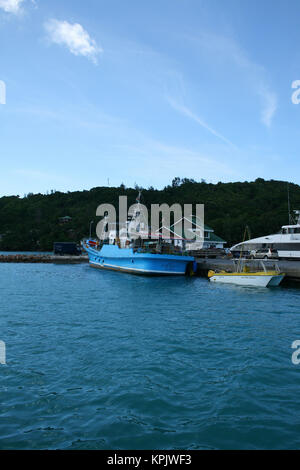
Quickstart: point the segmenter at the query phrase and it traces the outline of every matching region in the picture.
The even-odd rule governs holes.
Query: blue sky
[[[85,189],[109,184],[116,187],[121,184],[162,187],[170,183],[175,176],[203,179],[209,182],[254,180],[258,177],[286,180],[300,183],[300,106],[292,103],[292,82],[300,78],[299,25],[300,5],[298,1],[244,0],[109,0],[0,0],[0,79],[6,84],[6,105],[0,104],[0,195],[6,195],[55,190],[68,191]]]

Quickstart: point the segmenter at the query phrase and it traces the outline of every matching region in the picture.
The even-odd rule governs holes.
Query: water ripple
[[[300,367],[291,363],[291,342],[300,338],[299,289],[287,288],[254,290],[230,286],[211,285],[204,279],[145,278],[95,271],[84,265],[2,265],[0,275],[1,339],[7,344],[7,366],[0,366],[0,449],[213,449],[298,448],[300,444],[299,392]]]

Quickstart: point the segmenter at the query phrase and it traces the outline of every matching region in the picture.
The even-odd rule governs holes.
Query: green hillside
[[[205,222],[215,229],[216,234],[228,241],[227,247],[242,240],[245,226],[249,226],[252,237],[278,232],[282,224],[288,223],[287,196],[287,183],[282,181],[266,181],[260,178],[253,182],[244,182],[209,184],[205,182],[196,182],[192,180],[176,178],[171,184],[162,190],[148,189],[143,189],[143,203],[148,207],[153,203],[165,203],[169,204],[178,203],[205,203]],[[123,186],[117,188],[99,187],[86,191],[70,192],[66,193],[54,192],[48,195],[38,194],[30,194],[23,198],[17,196],[5,197],[0,198],[0,250],[52,250],[54,241],[74,241],[78,242],[89,233],[89,223],[92,219],[97,223],[96,208],[103,203],[109,203],[118,207],[118,195],[128,195],[128,205],[134,204],[138,189],[131,188],[127,189]],[[300,209],[300,187],[294,184],[290,184],[291,209]],[[58,219],[65,216],[73,217],[71,222],[62,225]]]

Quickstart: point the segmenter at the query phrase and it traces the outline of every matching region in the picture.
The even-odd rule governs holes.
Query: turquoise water
[[[94,270],[87,265],[0,264],[0,339],[6,342],[7,366],[0,365],[0,449],[209,449],[300,448],[300,366],[293,365],[291,343],[300,337],[300,289],[285,287],[274,289],[256,289],[210,284],[202,278],[146,278]]]

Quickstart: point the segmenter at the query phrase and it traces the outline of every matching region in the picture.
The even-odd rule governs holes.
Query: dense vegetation
[[[148,207],[153,203],[205,203],[205,222],[215,229],[216,234],[227,240],[229,246],[242,240],[246,224],[250,228],[252,237],[278,232],[282,224],[288,223],[287,182],[258,179],[253,182],[244,182],[208,184],[204,181],[199,183],[194,180],[175,178],[172,184],[159,191],[153,188],[143,189],[143,203]],[[0,198],[0,250],[51,250],[55,241],[78,241],[89,234],[89,224],[92,219],[97,223],[96,208],[103,203],[110,203],[118,207],[118,195],[128,195],[128,205],[134,204],[137,194],[137,188],[126,189],[124,185],[118,188],[100,187],[94,188],[88,191],[61,193],[52,191],[49,195],[37,194],[29,194],[22,199],[18,196],[4,197]],[[290,184],[291,209],[300,209],[300,187],[294,184]],[[73,218],[68,224],[61,224],[59,218],[64,216],[69,216]]]

